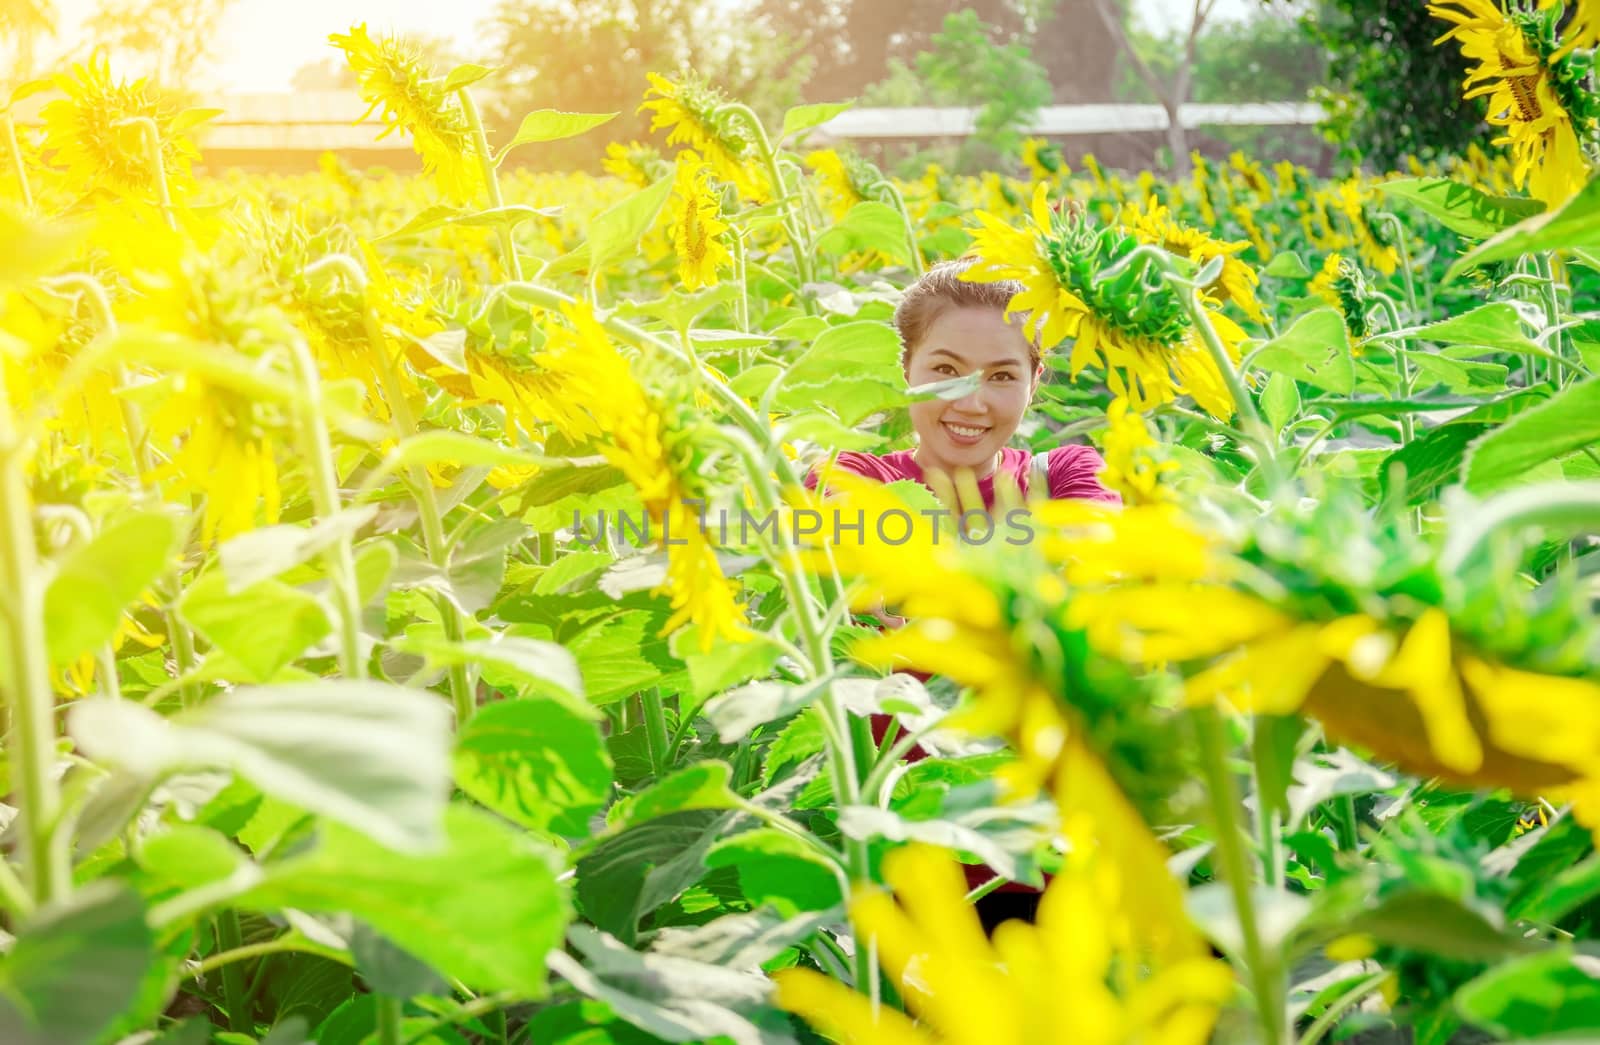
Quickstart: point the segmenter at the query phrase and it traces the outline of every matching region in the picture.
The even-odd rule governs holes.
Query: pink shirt
[[[1105,466],[1102,457],[1094,448],[1085,445],[1069,444],[1050,449],[1046,455],[1050,499],[1070,498],[1120,503],[1120,495],[1106,488],[1098,479],[1096,474]],[[907,449],[880,455],[865,452],[845,451],[838,454],[836,465],[839,469],[883,482],[910,479],[927,485],[923,470],[914,459],[915,450]],[[1026,450],[1007,447],[1001,449],[1001,461],[998,468],[1013,476],[1024,495],[1030,492],[1034,455]],[[995,477],[993,473],[977,482],[986,508],[993,510]],[[817,487],[817,475],[814,470],[803,480],[808,490]]]

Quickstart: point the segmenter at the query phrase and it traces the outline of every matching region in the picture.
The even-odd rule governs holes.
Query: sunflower
[[[1043,138],[1029,137],[1022,143],[1021,158],[1023,165],[1035,181],[1049,181],[1058,177],[1064,176],[1070,172],[1060,148]]]
[[[440,82],[431,78],[426,60],[415,46],[391,37],[374,41],[363,24],[354,26],[348,34],[330,34],[329,41],[343,51],[357,81],[362,98],[370,104],[357,123],[382,106],[380,117],[387,127],[377,138],[381,139],[401,128],[412,136],[414,148],[423,159],[424,172],[432,176],[443,193],[455,203],[469,203],[483,192],[484,184],[475,141],[466,117],[455,97],[446,94]]]
[[[939,850],[917,844],[894,851],[884,860],[884,875],[895,896],[876,889],[859,890],[849,912],[858,939],[875,942],[883,966],[917,1021],[886,1007],[875,1013],[866,997],[816,971],[795,969],[777,972],[778,1003],[845,1045],[1027,1045],[1043,1042],[1106,1045],[1153,1041],[1198,1045],[1208,1040],[1219,1008],[1235,987],[1231,970],[1211,955],[1183,912],[1181,888],[1164,865],[1164,852],[1091,754],[1075,744],[1058,792],[1064,832],[1072,845],[1064,866],[1041,900],[1036,924],[1008,921],[987,940],[973,910],[964,901],[965,885],[956,865]]]
[[[671,197],[669,235],[678,258],[677,271],[679,280],[684,289],[693,290],[714,285],[719,281],[718,270],[732,264],[732,256],[721,238],[731,227],[719,217],[722,198],[710,183],[711,170],[693,150],[684,150],[677,157],[674,191]]]
[[[1219,277],[1203,290],[1235,303],[1253,320],[1264,324],[1266,316],[1254,292],[1259,280],[1254,270],[1235,256],[1250,246],[1248,241],[1225,242],[1214,238],[1201,229],[1184,226],[1173,219],[1168,209],[1153,197],[1148,197],[1143,211],[1131,206],[1126,210],[1124,222],[1141,242],[1154,244],[1201,267],[1220,256],[1224,261]]]
[[[868,161],[854,154],[842,155],[836,150],[830,148],[815,150],[805,156],[805,164],[818,173],[834,221],[841,221],[856,204],[869,198],[874,184],[882,179],[882,174]]]
[[[645,143],[631,141],[625,145],[618,142],[608,143],[601,167],[607,172],[639,188],[643,188],[653,183],[662,175],[665,165],[658,151]]]
[[[674,83],[655,73],[646,73],[650,86],[638,111],[652,112],[651,131],[668,129],[668,145],[685,144],[702,155],[720,179],[734,185],[741,195],[752,201],[764,201],[770,193],[765,178],[752,167],[758,159],[755,144],[733,118],[722,110],[723,98],[711,88],[695,80]]]
[[[1600,4],[1593,0],[1573,0],[1571,21],[1567,27],[1565,41],[1555,57],[1562,58],[1574,50],[1600,47]],[[1541,0],[1540,7],[1546,9],[1557,6],[1564,6],[1562,0]]]
[[[1139,414],[1130,410],[1125,399],[1114,399],[1107,411],[1108,424],[1103,443],[1105,466],[1098,475],[1102,483],[1121,494],[1124,504],[1147,505],[1169,503],[1174,495],[1162,482],[1162,477],[1178,469],[1178,463],[1162,456],[1159,445],[1150,432],[1148,422]]]
[[[1587,181],[1588,167],[1573,118],[1560,95],[1557,77],[1542,49],[1531,15],[1509,16],[1490,0],[1440,0],[1429,4],[1429,13],[1455,25],[1434,42],[1457,39],[1465,59],[1474,64],[1463,83],[1466,98],[1488,96],[1487,121],[1505,132],[1495,143],[1509,146],[1514,158],[1513,181],[1553,209],[1575,194]]]
[[[1358,347],[1369,334],[1366,314],[1367,302],[1365,282],[1359,267],[1336,252],[1330,252],[1324,259],[1322,266],[1309,282],[1308,288],[1312,294],[1338,311],[1354,344]]]
[[[74,65],[70,73],[53,77],[56,87],[66,95],[45,105],[40,114],[44,125],[44,149],[52,166],[65,169],[67,180],[80,190],[105,189],[116,194],[154,200],[158,193],[156,177],[148,156],[144,125],[125,122],[146,117],[154,122],[160,135],[159,149],[168,189],[174,196],[184,192],[192,181],[189,165],[200,156],[193,142],[177,131],[178,104],[145,80],[113,82],[106,52],[98,50],[87,62]]]
[[[1407,522],[1373,520],[1352,503],[1336,496],[1301,518],[1268,518],[1231,548],[1212,538],[1210,565],[1201,571],[1148,574],[1133,538],[1109,542],[1102,533],[1065,539],[1050,549],[1061,563],[1093,563],[1108,579],[1074,592],[1067,620],[1084,628],[1097,651],[1131,662],[1186,664],[1184,692],[1191,705],[1220,701],[1261,714],[1305,714],[1321,723],[1331,740],[1360,745],[1412,773],[1467,787],[1506,788],[1525,798],[1574,799],[1585,822],[1600,828],[1600,666],[1586,661],[1594,626],[1579,602],[1535,602],[1506,595],[1518,586],[1491,563],[1441,568],[1435,543],[1410,533]],[[1142,529],[1138,542],[1194,540],[1196,525],[1172,513],[1165,539]],[[1104,524],[1116,530],[1123,520],[1109,515]]]
[[[1102,370],[1113,395],[1126,398],[1133,409],[1145,411],[1186,393],[1219,420],[1229,419],[1235,410],[1225,382],[1174,290],[1147,264],[1124,263],[1118,276],[1107,280],[1102,273],[1123,261],[1140,244],[1132,234],[1119,228],[1100,228],[1082,216],[1051,212],[1042,183],[1033,194],[1031,220],[1019,229],[983,210],[977,213],[979,227],[971,231],[977,262],[962,277],[975,282],[1018,279],[1026,288],[1013,298],[1007,313],[1027,313],[1027,331],[1048,349],[1073,337],[1070,362],[1073,377],[1091,364]],[[1246,333],[1220,312],[1208,309],[1207,316],[1234,362]]]
[[[705,502],[707,491],[696,462],[697,450],[686,409],[645,389],[587,307],[579,305],[562,309],[571,329],[551,324],[545,349],[533,359],[549,376],[547,405],[560,398],[568,405],[545,418],[570,439],[597,442],[599,451],[635,487],[654,532],[661,532],[667,553],[667,579],[657,593],[668,595],[673,613],[660,632],[665,636],[687,623],[697,627],[702,651],[709,651],[719,638],[743,642],[751,637],[744,605],[738,601],[740,584],[727,578],[690,502]]]

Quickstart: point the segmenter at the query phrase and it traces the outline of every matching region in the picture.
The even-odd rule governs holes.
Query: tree
[[[1395,3],[1390,0],[1322,0],[1315,16],[1302,19],[1302,26],[1326,51],[1331,87],[1317,94],[1332,116],[1323,128],[1353,162],[1364,159],[1379,167],[1394,168],[1407,153],[1423,157],[1463,151],[1471,142],[1486,142],[1489,136],[1475,103],[1461,98],[1466,65],[1458,47],[1438,47],[1433,42],[1449,25],[1429,14],[1424,3]]]
[[[218,24],[233,0],[101,0],[100,6],[86,22],[85,28],[95,41],[119,53],[145,56],[156,81],[171,88],[186,85],[211,52]]]
[[[1181,118],[1181,107],[1189,101],[1196,55],[1201,33],[1214,9],[1216,0],[1194,0],[1188,28],[1182,35],[1180,49],[1172,62],[1169,75],[1162,77],[1134,44],[1126,24],[1126,16],[1115,0],[1093,0],[1098,15],[1121,55],[1126,58],[1141,81],[1165,111],[1167,118],[1166,136],[1174,173],[1181,177],[1189,171],[1189,149],[1186,129]]]
[[[27,79],[32,75],[37,45],[40,39],[54,34],[56,14],[52,0],[0,0],[0,39],[12,41],[11,53],[13,73],[7,78],[16,83]]]

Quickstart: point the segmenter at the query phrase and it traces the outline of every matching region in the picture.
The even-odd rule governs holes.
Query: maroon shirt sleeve
[[[1079,499],[1121,504],[1120,495],[1104,486],[1096,475],[1104,466],[1103,458],[1094,448],[1086,445],[1070,444],[1057,447],[1049,451],[1047,472],[1050,497],[1054,499]]]

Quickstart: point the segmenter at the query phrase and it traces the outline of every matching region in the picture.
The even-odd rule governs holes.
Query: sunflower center
[[[1084,301],[1106,325],[1126,335],[1167,345],[1180,341],[1188,331],[1191,322],[1181,302],[1158,272],[1152,272],[1149,261],[1139,258],[1124,266],[1109,280],[1102,275],[1140,246],[1138,240],[1124,231],[1115,229],[1095,229],[1081,221],[1047,242],[1047,253],[1060,284]]]
[[[1535,122],[1542,117],[1542,109],[1537,96],[1537,88],[1540,77],[1536,75],[1506,75],[1505,81],[1517,106],[1519,119],[1525,122]],[[1502,55],[1502,67],[1506,68],[1510,65]]]

